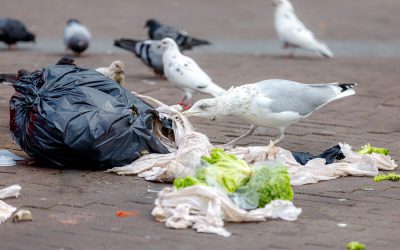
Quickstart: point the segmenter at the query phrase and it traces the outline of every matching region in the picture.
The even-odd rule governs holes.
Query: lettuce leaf
[[[258,196],[258,202],[257,206],[261,208],[268,204],[270,201],[279,199],[282,200],[293,200],[293,191],[290,182],[290,178],[286,166],[278,163],[272,166],[261,165],[257,165],[253,167],[253,174],[248,183],[237,191],[237,193],[241,194],[248,198],[247,200],[254,200],[256,193]]]
[[[239,159],[234,155],[225,153],[223,149],[218,148],[214,148],[211,152],[209,157],[203,156],[202,160],[205,166],[199,167],[196,171],[195,177],[201,181],[211,186],[218,186],[223,188],[226,192],[231,193],[237,190],[241,186],[247,183],[250,178],[252,172],[250,168],[245,161]]]
[[[349,242],[346,246],[348,250],[363,250],[365,249],[365,245],[355,241],[350,241],[352,242]]]
[[[380,148],[371,146],[369,143],[360,148],[359,150],[355,151],[356,152],[360,154],[370,154],[374,153],[378,154],[387,155],[389,154],[389,150],[385,148]]]
[[[176,178],[173,184],[178,190],[191,186],[198,185],[206,185],[199,180],[191,176],[186,176],[188,177],[182,178],[183,177]]]
[[[400,181],[400,175],[393,172],[385,174],[380,174],[376,176],[373,178],[374,182],[379,182],[385,180],[395,181],[394,182]]]

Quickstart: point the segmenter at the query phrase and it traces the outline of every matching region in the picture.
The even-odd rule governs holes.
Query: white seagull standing
[[[276,31],[280,41],[284,42],[284,48],[291,48],[291,53],[288,55],[292,58],[295,48],[301,48],[312,51],[325,57],[332,58],[333,54],[329,48],[325,44],[320,42],[315,38],[313,33],[299,20],[295,13],[292,5],[289,0],[272,0],[275,7],[275,17],[274,22]]]
[[[188,110],[182,113],[187,116],[210,117],[237,116],[244,119],[251,123],[250,130],[238,138],[227,143],[232,146],[239,140],[252,134],[257,127],[269,127],[279,129],[280,135],[278,139],[272,142],[272,146],[278,144],[284,137],[284,132],[287,127],[310,115],[313,111],[317,110],[332,101],[338,99],[355,94],[355,92],[352,88],[357,84],[353,83],[346,83],[342,84],[338,83],[304,84],[287,80],[266,80],[256,83],[233,87],[223,96],[216,98],[204,99],[197,102]]]
[[[164,74],[167,79],[177,87],[183,89],[184,93],[184,97],[179,104],[188,106],[192,105],[190,102],[193,92],[196,91],[212,95],[214,97],[220,96],[226,93],[226,90],[225,90],[213,82],[211,78],[202,70],[194,60],[189,57],[182,55],[175,41],[170,38],[165,38],[161,40],[160,46],[165,49],[163,56],[163,62]]]

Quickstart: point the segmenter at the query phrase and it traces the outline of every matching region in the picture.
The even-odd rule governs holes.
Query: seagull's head
[[[164,48],[165,50],[170,49],[178,49],[178,45],[176,43],[172,38],[166,37],[168,38],[163,38],[160,42],[160,44],[156,47],[159,48]]]
[[[111,63],[110,68],[113,72],[118,73],[124,73],[124,63],[122,62],[123,61],[117,60]]]
[[[144,28],[155,28],[160,26],[161,25],[157,20],[153,19],[148,19],[145,24]]]
[[[214,118],[220,115],[221,115],[220,109],[218,103],[219,105],[219,101],[218,98],[211,98],[207,99],[203,99],[198,101],[188,110],[183,112],[182,114],[188,117],[190,116],[205,117],[209,117]]]

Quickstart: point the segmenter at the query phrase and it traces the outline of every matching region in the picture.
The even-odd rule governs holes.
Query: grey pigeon
[[[77,19],[69,19],[66,24],[66,26],[64,30],[64,43],[65,45],[67,50],[69,49],[74,52],[78,54],[79,54],[86,50],[89,46],[91,39],[91,34],[87,27],[86,27],[80,23]]]
[[[163,68],[162,56],[165,49],[160,47],[160,41],[156,40],[138,40],[126,39],[122,38],[114,41],[114,45],[118,47],[129,51],[135,54],[139,58],[140,58],[143,63],[154,70],[155,74],[162,77],[164,73]]]
[[[342,84],[338,83],[304,84],[286,80],[267,80],[256,83],[248,84],[231,88],[226,94],[220,97],[200,100],[193,105],[191,109],[187,110],[183,114],[187,116],[210,117],[216,118],[226,116],[232,116],[239,117],[248,121],[251,125],[250,130],[238,138],[227,144],[233,145],[239,140],[252,134],[257,127],[269,127],[279,129],[280,135],[278,139],[272,142],[272,146],[278,143],[284,138],[284,132],[287,127],[307,117],[313,112],[319,109],[332,101],[355,94],[355,92],[352,88],[357,84],[353,83],[348,83]]]
[[[2,41],[7,44],[10,48],[18,42],[35,42],[35,35],[26,29],[25,25],[20,21],[15,19],[7,18],[3,18],[5,19],[0,19],[0,41]]]
[[[155,19],[150,19],[146,21],[145,27],[149,28],[148,33],[150,39],[155,40],[161,40],[167,37],[174,39],[176,43],[177,43],[181,50],[187,50],[192,49],[192,47],[204,45],[209,45],[210,43],[209,41],[203,40],[189,36],[187,32],[174,27],[163,25]]]

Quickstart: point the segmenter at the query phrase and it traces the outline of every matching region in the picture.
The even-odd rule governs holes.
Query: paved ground
[[[300,16],[324,40],[345,46],[351,42],[362,47],[370,43],[386,52],[358,50],[348,56],[338,51],[340,56],[332,60],[323,60],[305,52],[296,60],[288,60],[279,55],[282,51],[255,50],[253,54],[248,52],[254,41],[271,41],[274,37],[272,25],[272,10],[268,1],[253,0],[249,1],[210,0],[202,1],[95,1],[70,1],[58,2],[49,0],[31,1],[2,0],[0,16],[14,16],[26,21],[38,34],[38,50],[32,45],[25,45],[14,51],[6,51],[0,47],[0,72],[14,72],[20,68],[35,69],[55,62],[62,53],[62,45],[54,42],[61,38],[64,21],[71,16],[78,17],[92,29],[95,38],[103,41],[76,62],[83,67],[96,67],[106,65],[118,58],[126,63],[128,88],[157,98],[172,105],[180,98],[180,93],[166,82],[153,77],[150,71],[131,55],[104,43],[120,36],[143,38],[147,35],[141,27],[148,17],[156,17],[173,24],[178,24],[198,36],[217,41],[216,48],[224,48],[222,41],[233,41],[230,45],[236,53],[228,53],[223,49],[202,49],[189,53],[217,82],[226,87],[271,78],[283,78],[306,82],[354,81],[359,83],[356,96],[332,103],[302,122],[289,128],[285,140],[280,146],[288,149],[316,153],[340,142],[346,142],[356,147],[369,142],[375,145],[389,148],[395,160],[400,161],[400,109],[398,72],[400,59],[395,52],[392,56],[385,48],[400,41],[398,30],[400,19],[397,13],[400,3],[394,0],[338,1],[298,0],[294,2]],[[227,239],[212,235],[198,234],[190,230],[170,230],[153,220],[150,213],[156,192],[165,185],[147,182],[132,176],[122,177],[101,172],[50,169],[29,165],[27,160],[14,167],[0,168],[0,187],[18,183],[23,187],[20,198],[7,200],[10,204],[32,210],[34,222],[15,224],[8,222],[0,226],[0,249],[256,249],[343,249],[348,241],[355,240],[365,243],[368,249],[398,249],[400,245],[398,235],[400,223],[400,196],[398,183],[374,183],[370,178],[350,177],[295,188],[295,205],[304,209],[297,222],[270,221],[261,223],[227,224],[226,228],[234,234]],[[206,133],[213,142],[224,142],[244,132],[248,126],[241,121],[230,119],[216,123],[194,118],[193,123],[199,131]],[[0,85],[0,147],[27,157],[12,140],[8,132],[8,101],[14,90]],[[263,130],[242,142],[247,145],[266,144],[277,131]],[[114,215],[117,210],[139,210],[138,217],[119,218]],[[346,223],[348,227],[339,227],[337,223]],[[196,95],[196,100],[206,96]]]

